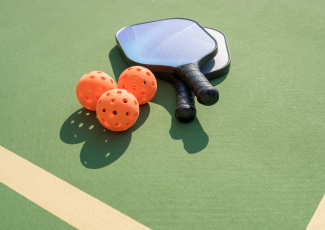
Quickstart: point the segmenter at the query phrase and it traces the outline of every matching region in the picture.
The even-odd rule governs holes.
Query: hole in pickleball
[[[123,104],[124,102],[125,104],[129,101],[128,100],[124,98],[123,100]]]
[[[111,79],[110,78],[111,83],[113,83],[115,82]]]
[[[137,80],[137,76],[135,74],[132,78],[133,80]]]
[[[130,116],[130,113],[128,112],[126,112],[126,116]]]
[[[136,86],[134,86],[133,85],[132,90],[136,90]]]
[[[125,89],[125,85],[122,85],[122,88]]]
[[[89,98],[88,95],[87,97],[86,95],[85,100],[87,100],[88,102]]]
[[[122,94],[122,92],[121,91],[117,91],[117,94]]]
[[[145,95],[146,93],[147,92],[143,91],[142,90],[141,95]]]
[[[98,95],[96,98],[97,102],[98,101],[100,97]]]
[[[150,76],[150,73],[148,72],[145,73],[149,76]]]
[[[99,73],[103,73],[101,72],[96,72]]]
[[[126,125],[126,126],[130,125],[130,123],[129,121]]]
[[[81,96],[80,95],[79,91],[78,93],[77,91],[77,97]]]
[[[106,78],[102,76],[101,78],[100,76],[100,78],[103,82]]]
[[[83,82],[80,84],[81,86],[82,87],[86,84]]]
[[[114,126],[117,126],[115,127],[119,126],[119,123],[115,123]]]
[[[136,69],[137,71],[141,71],[141,69],[139,68]]]
[[[105,123],[106,123],[105,119],[102,119],[102,122]]]
[[[134,104],[137,105],[137,101],[135,100],[134,99]]]
[[[138,112],[136,112],[135,115],[136,118],[138,116]]]
[[[151,86],[154,87],[155,84],[152,80]]]
[[[101,111],[106,112],[106,109],[104,108],[101,109],[103,110]]]
[[[143,84],[146,85],[146,81],[144,81]]]
[[[91,91],[95,90],[94,89],[94,87],[90,86],[89,89]]]
[[[90,75],[90,79],[94,79],[96,77],[92,75],[91,77]]]
[[[105,90],[105,88],[106,87],[102,86],[101,85],[100,90]]]
[[[133,68],[128,68],[128,70],[131,70]]]
[[[112,115],[117,115],[117,111],[114,110],[112,113],[114,114]]]
[[[109,96],[110,94],[111,93],[107,93],[106,96]]]
[[[115,103],[115,99],[111,99],[110,103],[112,104]]]

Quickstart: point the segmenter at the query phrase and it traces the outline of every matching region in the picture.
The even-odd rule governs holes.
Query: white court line
[[[15,191],[66,222],[77,229],[101,229],[124,230],[146,230],[150,229],[143,225],[104,203],[44,170],[10,151],[0,146],[0,182],[4,184]]]
[[[324,195],[320,203],[311,220],[309,224],[308,225],[306,230],[325,230],[325,195]]]

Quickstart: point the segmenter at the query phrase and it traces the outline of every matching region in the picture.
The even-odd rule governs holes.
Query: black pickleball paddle
[[[199,103],[206,105],[214,105],[218,100],[219,96],[218,92],[210,83],[200,70],[200,67],[215,56],[216,56],[218,48],[217,43],[213,37],[196,22],[188,19],[174,18],[142,23],[126,27],[117,32],[116,37],[117,44],[122,51],[127,62],[131,65],[137,65],[144,66],[154,72],[161,72],[173,74],[181,78],[195,94]]]

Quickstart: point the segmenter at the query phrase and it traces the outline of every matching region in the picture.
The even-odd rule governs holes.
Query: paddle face
[[[205,64],[200,62],[202,60],[208,61],[215,56],[217,51],[217,43],[201,26],[192,20],[184,19],[165,19],[163,20],[148,22],[134,25],[121,29],[116,36],[117,42],[124,53],[126,58],[130,65],[138,64],[147,67],[153,71],[172,72],[171,70],[175,67],[192,63],[196,63]],[[155,66],[159,66],[158,70]]]
[[[205,75],[207,79],[211,79],[216,78],[228,72],[229,72],[231,61],[230,53],[229,51],[226,37],[222,32],[212,28],[204,27],[205,30],[217,41],[218,45],[218,51],[217,55],[213,58],[211,59],[200,67],[201,72]],[[155,76],[162,79],[174,84],[174,76],[170,74],[162,73],[155,72]]]

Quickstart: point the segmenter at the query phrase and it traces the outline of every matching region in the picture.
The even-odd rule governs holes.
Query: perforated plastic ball
[[[151,71],[146,68],[139,66],[134,66],[127,69],[123,72],[119,78],[118,83],[118,88],[123,89],[125,89],[131,92],[137,99],[140,105],[144,104],[150,101],[154,96],[157,90],[157,83],[156,79],[154,75]]]
[[[86,108],[90,110],[95,111],[96,109],[97,102],[102,95],[104,93],[109,90],[117,88],[115,83],[113,79],[107,74],[103,72],[97,71],[92,71],[82,76],[77,85],[76,90],[77,97],[80,103]]]
[[[129,92],[129,91],[121,89],[112,89],[101,96],[97,104],[96,111],[98,119],[103,126],[108,129],[112,131],[122,131],[127,129],[131,127],[135,123],[138,118],[139,114],[139,104],[136,99],[134,95]]]

